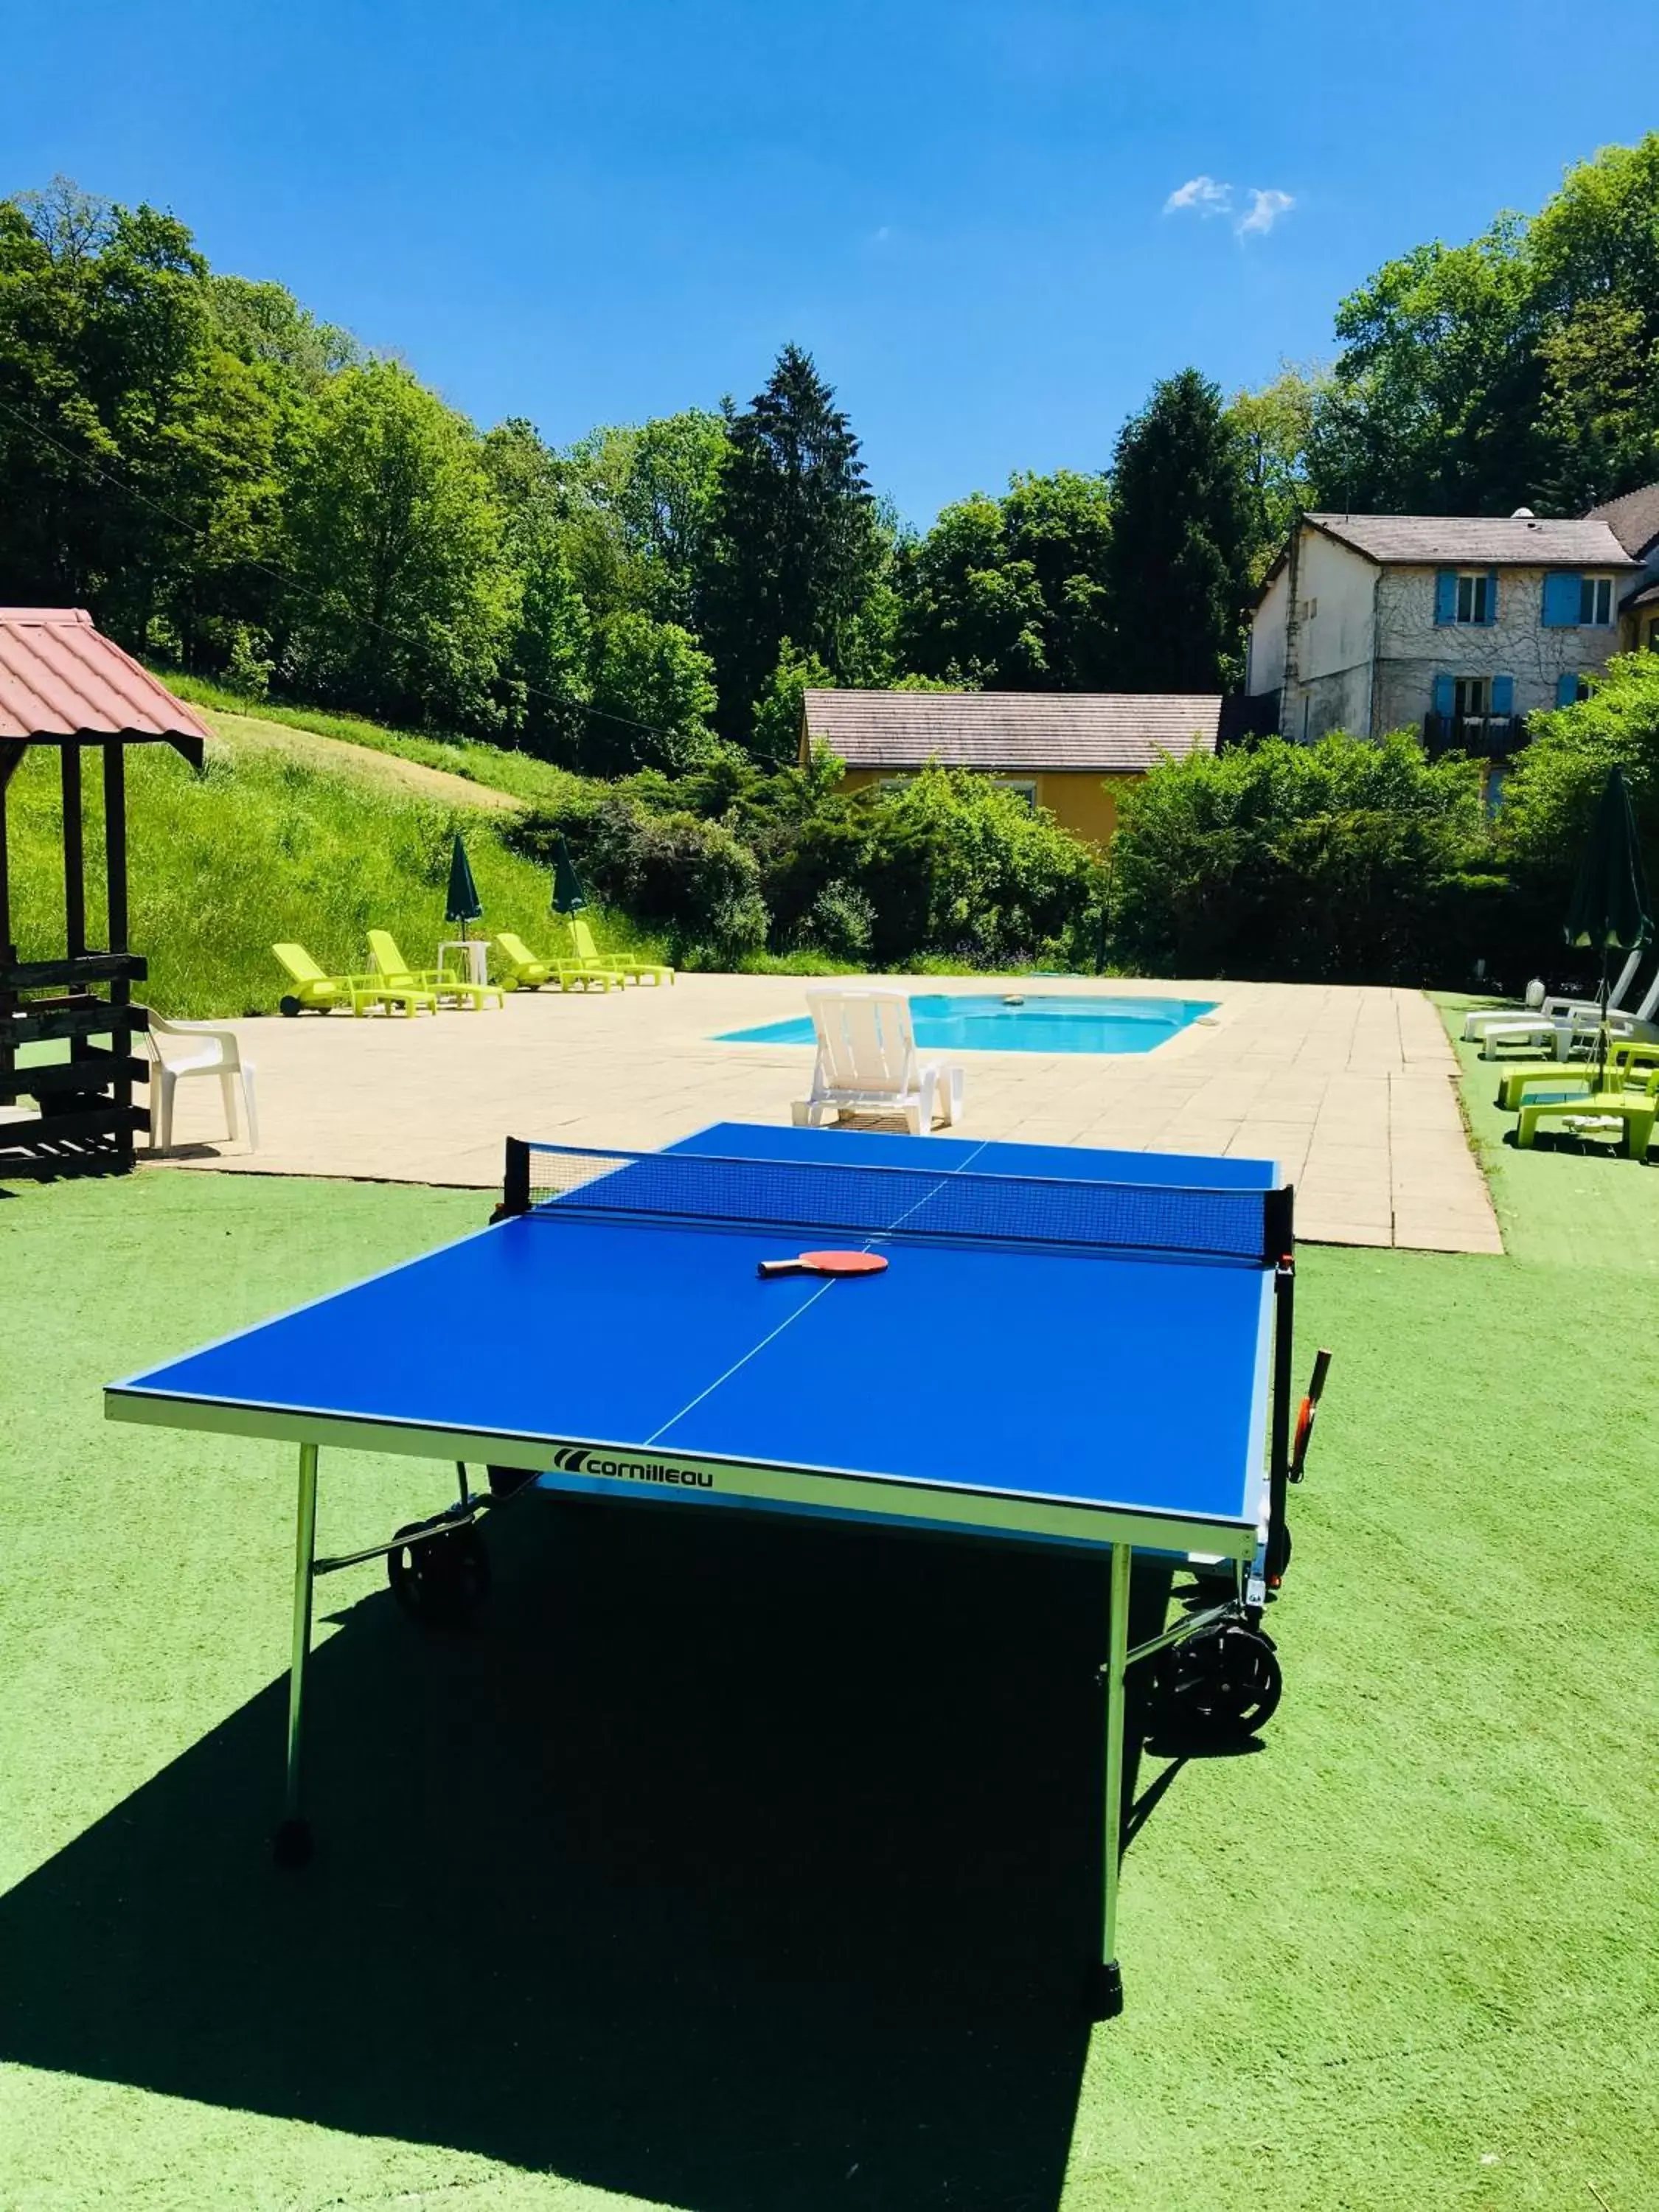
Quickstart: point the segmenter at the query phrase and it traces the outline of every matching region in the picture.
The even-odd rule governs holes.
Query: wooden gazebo
[[[134,1036],[148,1025],[147,1010],[132,1002],[132,985],[146,978],[146,964],[128,945],[125,749],[130,744],[166,742],[199,769],[208,732],[201,719],[118,647],[100,635],[82,610],[0,609],[0,1178],[131,1167],[135,1131],[149,1127],[147,1111],[133,1103],[133,1085],[148,1079],[147,1062],[133,1054]],[[12,939],[5,799],[10,780],[30,744],[52,745],[60,756],[64,848],[64,956],[21,963]],[[103,946],[88,943],[82,801],[82,761],[88,748],[101,753],[106,864]],[[67,1041],[67,1060],[19,1068],[19,1048],[49,1039]],[[39,1112],[19,1115],[14,1109],[24,1097],[36,1100]]]

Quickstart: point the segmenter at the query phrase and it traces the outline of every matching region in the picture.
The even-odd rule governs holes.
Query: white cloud
[[[1200,173],[1170,193],[1164,204],[1164,213],[1190,211],[1203,218],[1235,216],[1238,195],[1233,185]],[[1232,224],[1235,234],[1241,239],[1252,235],[1266,235],[1296,204],[1292,194],[1275,188],[1251,188],[1245,196],[1247,203]]]
[[[1273,228],[1279,218],[1294,208],[1296,203],[1292,195],[1281,190],[1254,188],[1249,192],[1249,207],[1236,226],[1238,235],[1265,234]]]
[[[1231,185],[1220,183],[1207,175],[1198,175],[1170,192],[1164,204],[1164,213],[1190,210],[1205,217],[1223,215],[1230,211],[1232,205],[1233,189]]]
[[[872,242],[880,246],[890,242],[894,235],[891,225],[884,224],[877,228],[872,235]]]

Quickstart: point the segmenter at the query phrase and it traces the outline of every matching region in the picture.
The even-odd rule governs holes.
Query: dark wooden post
[[[66,739],[60,747],[67,955],[73,960],[86,952],[83,834],[80,746],[72,739]]]
[[[103,746],[103,770],[106,831],[107,949],[112,953],[127,952],[129,931],[125,805],[125,751],[120,740],[109,740]]]
[[[7,836],[7,792],[11,776],[22,758],[25,746],[15,740],[0,742],[0,970],[15,963],[15,953],[11,936],[9,902],[9,849]],[[0,999],[3,999],[3,990],[0,988]]]
[[[107,951],[112,955],[127,953],[129,929],[125,802],[125,751],[120,739],[110,739],[103,746]],[[123,1126],[117,1131],[117,1146],[131,1163],[134,1133],[124,1119],[133,1105],[132,1052],[134,1034],[125,1025],[114,1027],[110,1042],[114,1058],[112,1088],[114,1102],[123,1113]],[[131,1003],[131,986],[128,975],[123,972],[111,976],[107,994],[112,1007],[125,1008]]]
[[[15,741],[0,742],[0,1103],[9,1103],[12,1095],[8,1086],[15,1064],[11,1016],[17,1000],[7,971],[15,964],[15,950],[11,937],[7,807],[8,785],[25,751],[23,744]]]
[[[82,959],[87,951],[84,851],[84,817],[80,745],[72,739],[65,739],[60,748],[66,951],[70,963]],[[88,1036],[83,1031],[71,1036],[68,1054],[72,1063],[85,1060],[95,1051]],[[67,988],[73,996],[78,986],[72,981]]]

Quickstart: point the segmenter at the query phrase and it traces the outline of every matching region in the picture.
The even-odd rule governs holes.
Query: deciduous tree
[[[140,649],[190,650],[210,619],[234,615],[271,588],[256,567],[271,550],[278,486],[273,471],[277,410],[267,378],[223,344],[211,307],[206,266],[184,225],[145,206],[131,210],[95,200],[61,179],[47,192],[0,204],[0,595],[13,602],[88,603],[111,631]]]
[[[1297,512],[1309,504],[1308,452],[1316,401],[1329,380],[1328,371],[1302,369],[1286,363],[1277,376],[1258,389],[1239,391],[1226,407],[1226,419],[1238,447],[1245,490],[1249,568],[1252,583],[1256,585],[1288,537]]]
[[[514,580],[504,557],[501,518],[476,432],[402,366],[380,361],[341,372],[319,395],[310,435],[298,459],[288,502],[286,549],[291,580],[280,665],[284,681],[304,694],[349,703],[397,722],[458,720],[485,726],[496,715],[492,695],[515,613]]]
[[[613,775],[650,767],[677,774],[706,764],[718,746],[711,722],[718,703],[710,661],[691,635],[677,624],[654,622],[639,613],[623,611],[600,624],[595,635],[588,734],[584,746],[584,764],[592,772]]]
[[[1111,623],[1105,569],[1111,529],[1110,495],[1104,479],[1062,470],[1050,476],[1016,475],[1000,501],[979,493],[945,509],[924,538],[902,549],[896,569],[902,609],[900,635],[910,667],[930,677],[972,682],[991,689],[1099,689],[1109,671]]]

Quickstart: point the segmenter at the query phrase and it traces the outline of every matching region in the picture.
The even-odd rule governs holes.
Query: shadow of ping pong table
[[[470,1631],[422,1632],[380,1590],[349,1606],[318,1650],[314,1771],[330,1816],[317,1861],[298,1878],[273,1869],[259,1821],[283,1724],[283,1684],[265,1690],[0,1900],[0,2055],[27,2063],[350,2131],[435,2143],[703,2212],[840,2211],[855,2166],[865,2204],[1047,2208],[1059,2202],[1088,2039],[1073,1969],[1098,1929],[1104,1561],[1087,1555],[919,1540],[893,1532],[545,1500],[501,1523],[493,1601]],[[1162,1615],[1167,1583],[1152,1566],[1136,1602]]]

